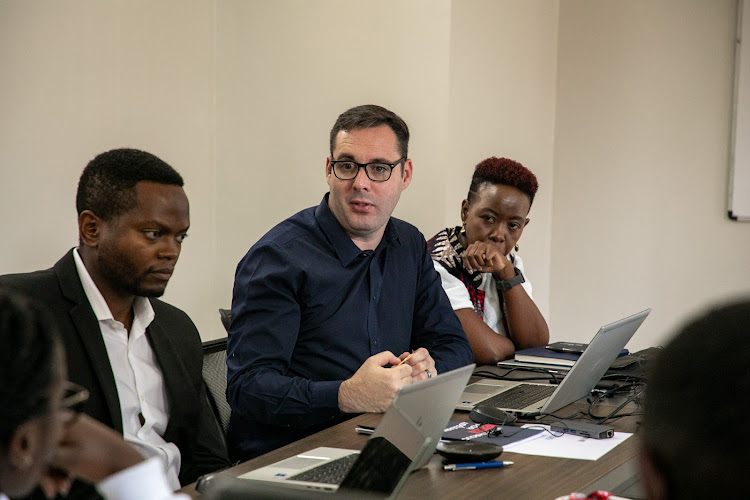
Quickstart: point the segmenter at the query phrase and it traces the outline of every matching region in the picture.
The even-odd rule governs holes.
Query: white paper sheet
[[[613,438],[600,439],[587,438],[570,434],[564,434],[558,437],[554,437],[549,432],[544,432],[525,440],[516,443],[512,443],[504,447],[505,451],[516,453],[583,460],[597,460],[608,452],[633,435],[631,433],[615,432]],[[549,430],[549,425],[527,424],[523,428],[545,428]]]

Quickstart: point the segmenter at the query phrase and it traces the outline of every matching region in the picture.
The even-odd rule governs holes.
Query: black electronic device
[[[511,425],[517,421],[517,417],[514,415],[491,405],[477,405],[471,411],[469,417],[473,422],[485,424],[507,425]]]
[[[570,420],[561,420],[558,422],[551,424],[550,429],[553,432],[560,432],[583,436],[589,438],[600,439],[611,438],[614,434],[614,429],[610,426]]]
[[[450,441],[446,442],[440,442],[437,446],[436,451],[450,463],[484,462],[492,460],[499,456],[503,451],[502,446],[491,443],[474,441]]]
[[[546,346],[546,349],[550,350],[554,352],[558,352],[576,354],[581,354],[585,350],[588,345],[584,343],[564,342],[554,342]]]

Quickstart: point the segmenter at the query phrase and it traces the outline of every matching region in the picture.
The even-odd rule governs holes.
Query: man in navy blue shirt
[[[329,190],[319,205],[302,211],[274,227],[252,247],[238,265],[235,278],[228,346],[228,398],[232,411],[228,440],[232,458],[246,460],[335,424],[360,412],[385,412],[400,387],[473,362],[467,338],[442,289],[440,279],[433,266],[422,234],[413,226],[390,215],[412,178],[413,163],[407,156],[409,130],[403,120],[389,110],[372,104],[350,109],[339,116],[330,133],[330,152],[325,168]]]

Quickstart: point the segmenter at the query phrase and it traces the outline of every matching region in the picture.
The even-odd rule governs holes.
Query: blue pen
[[[501,468],[507,466],[513,465],[515,462],[492,461],[487,462],[465,463],[452,464],[444,465],[443,469],[451,471],[462,470],[472,470],[490,468]]]

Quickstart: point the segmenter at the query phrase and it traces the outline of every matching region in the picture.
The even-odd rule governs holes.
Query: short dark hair
[[[337,134],[342,130],[349,131],[357,129],[378,127],[382,125],[386,125],[395,133],[398,143],[399,153],[403,158],[408,156],[409,129],[404,120],[391,111],[381,106],[369,104],[351,108],[340,115],[333,126],[330,133],[330,153],[333,155]]]
[[[182,177],[168,164],[151,153],[135,149],[121,148],[101,153],[88,163],[80,178],[76,198],[76,208],[79,215],[84,211],[89,210],[105,221],[109,221],[134,208],[136,203],[135,186],[138,182],[146,181],[183,187],[184,183]]]
[[[538,188],[538,182],[534,174],[520,163],[511,159],[505,158],[490,157],[476,165],[467,197],[467,202],[472,203],[475,196],[481,186],[486,183],[508,185],[518,189],[528,196],[531,206]]]
[[[642,433],[643,443],[651,461],[666,485],[668,498],[733,498],[732,493],[746,490],[747,473],[749,466],[750,433],[746,432],[746,419],[750,409],[750,334],[750,300],[745,300],[714,309],[689,323],[660,353],[648,378]]]
[[[0,443],[7,444],[18,426],[32,418],[49,412],[57,350],[62,348],[55,329],[43,306],[27,298],[0,288],[0,382]]]

